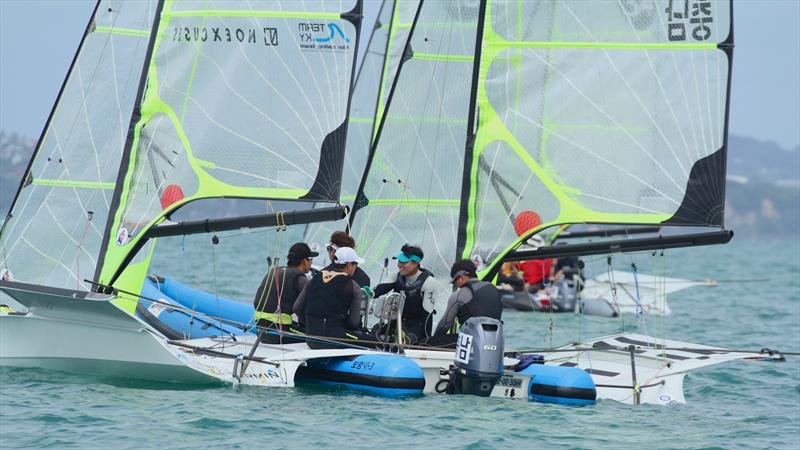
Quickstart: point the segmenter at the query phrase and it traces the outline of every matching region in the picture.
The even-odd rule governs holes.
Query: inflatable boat
[[[415,395],[435,391],[435,385],[440,382],[441,373],[453,363],[453,350],[432,349],[418,355],[419,351],[408,350],[405,356],[368,350],[345,356],[330,357],[325,350],[309,350],[305,344],[273,345],[261,343],[257,354],[267,358],[280,354],[289,353],[303,359],[291,382],[329,386],[340,386],[383,396]],[[137,312],[139,317],[170,339],[177,340],[198,348],[209,342],[226,341],[228,355],[248,354],[252,346],[244,343],[248,340],[253,341],[255,337],[251,330],[254,308],[250,305],[193,288],[168,277],[149,276],[143,288]],[[595,402],[596,394],[591,376],[580,368],[531,364],[521,370],[506,369],[494,387],[492,396],[571,405],[584,405]],[[212,365],[195,367],[214,367],[207,370],[214,374],[229,372],[230,362],[215,361]],[[231,336],[246,336],[237,343]],[[252,378],[241,378],[239,382],[249,382]],[[209,356],[205,354],[203,364],[207,364]]]

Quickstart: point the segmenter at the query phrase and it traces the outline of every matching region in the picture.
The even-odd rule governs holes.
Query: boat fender
[[[590,374],[577,367],[571,367],[540,364],[533,364],[518,373],[531,375],[528,389],[528,401],[574,405],[586,405],[595,403],[596,397],[596,386]]]

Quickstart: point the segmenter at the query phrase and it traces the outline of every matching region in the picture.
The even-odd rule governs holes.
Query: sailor
[[[456,289],[450,297],[443,317],[438,324],[433,337],[426,342],[430,345],[453,345],[457,339],[458,324],[463,324],[471,317],[488,317],[500,320],[503,310],[500,291],[489,282],[477,280],[477,268],[471,260],[464,259],[455,262],[450,269],[451,281]]]
[[[527,289],[530,293],[534,294],[545,287],[551,276],[553,261],[552,259],[545,259],[543,260],[532,260],[521,262],[519,266],[523,273],[523,278]]]
[[[299,329],[293,322],[291,315],[295,301],[308,282],[306,275],[311,269],[313,258],[320,254],[312,251],[306,243],[299,242],[292,245],[288,253],[286,267],[276,267],[270,270],[262,280],[254,299],[255,315],[260,330],[267,330],[274,331],[261,333],[261,342],[273,344],[303,342],[303,340],[294,339],[283,335],[283,332],[297,333]]]
[[[343,231],[335,231],[332,234],[326,248],[330,261],[333,262],[334,260],[335,251],[339,248],[344,247],[356,248],[356,242],[349,234]],[[353,278],[360,287],[367,287],[368,290],[371,285],[371,282],[370,278],[363,269],[357,267],[355,273],[353,274]],[[327,270],[332,270],[332,264],[325,268]]]
[[[356,339],[364,335],[358,331],[361,326],[360,314],[361,300],[361,290],[353,278],[358,265],[364,262],[351,247],[340,247],[335,252],[332,265],[317,273],[301,293],[294,305],[294,313],[304,320],[306,335]],[[333,343],[320,342],[320,340],[308,339],[307,344],[312,348],[335,348],[340,346]]]
[[[424,255],[420,247],[407,244],[401,247],[401,252],[393,258],[397,260],[398,272],[389,275],[387,281],[376,286],[374,290],[374,296],[380,296],[392,291],[405,293],[405,302],[403,307],[402,324],[410,343],[414,343],[429,338],[432,334],[435,294],[443,290],[444,286],[434,278],[432,272],[420,266]]]

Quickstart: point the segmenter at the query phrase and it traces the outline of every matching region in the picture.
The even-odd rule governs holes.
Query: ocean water
[[[401,399],[389,399],[350,392],[308,388],[276,389],[223,385],[196,387],[84,376],[44,370],[0,367],[0,447],[159,448],[436,448],[800,448],[800,357],[794,356],[783,362],[738,361],[691,372],[684,385],[688,404],[665,407],[652,405],[633,406],[602,400],[592,406],[571,407],[464,396],[435,395]],[[687,278],[720,280],[718,287],[689,289],[669,296],[672,316],[637,322],[634,316],[612,319],[505,311],[504,316],[507,347],[541,347],[622,329],[682,340],[741,349],[769,348],[800,352],[800,244],[799,240],[751,241],[734,239],[729,245],[669,251],[666,255],[615,256],[614,264],[624,271],[634,260],[642,272]],[[160,243],[153,264],[153,272],[176,276],[190,284],[248,301],[263,274],[263,254],[278,254],[285,242],[265,234],[234,235],[223,235],[219,245],[212,245],[206,236]],[[592,267],[605,265],[604,258],[590,261]]]

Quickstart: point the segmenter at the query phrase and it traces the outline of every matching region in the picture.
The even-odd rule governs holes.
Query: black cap
[[[289,250],[287,257],[291,261],[298,261],[304,259],[304,258],[315,257],[320,253],[312,251],[306,243],[302,242],[294,243]]]
[[[458,261],[457,261],[452,265],[450,273],[451,278],[451,282],[454,282],[456,278],[462,275],[466,275],[470,277],[476,277],[477,269],[475,265],[471,260],[467,259],[463,259]]]

